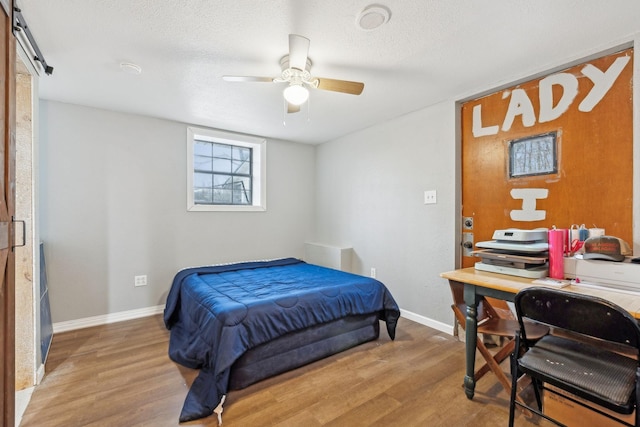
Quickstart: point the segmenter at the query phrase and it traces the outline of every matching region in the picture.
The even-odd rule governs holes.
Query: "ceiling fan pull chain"
[[[283,126],[287,127],[286,126],[286,118],[288,107],[288,103],[287,101],[283,99],[283,108],[282,112],[283,116]]]

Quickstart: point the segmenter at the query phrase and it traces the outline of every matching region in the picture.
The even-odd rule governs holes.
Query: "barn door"
[[[509,228],[531,229],[538,228],[569,228],[573,224],[604,228],[606,232],[632,243],[633,129],[632,98],[633,48],[621,50],[462,104],[462,228],[459,232],[465,241],[477,242],[491,240],[494,230]],[[463,255],[462,267],[471,267],[479,258]]]
[[[0,55],[3,59],[0,72],[0,91],[1,97],[0,118],[2,125],[0,147],[0,371],[0,382],[2,389],[1,409],[2,415],[0,426],[9,427],[14,426],[15,408],[15,362],[14,277],[13,234],[12,219],[14,211],[15,182],[15,40],[12,31],[12,0],[1,0],[0,29],[2,40],[0,44]]]

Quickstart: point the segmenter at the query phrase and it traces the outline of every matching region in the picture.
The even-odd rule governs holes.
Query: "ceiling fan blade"
[[[246,76],[230,76],[226,75],[221,77],[223,78],[222,79],[226,81],[233,82],[273,82],[273,78],[269,77]]]
[[[317,78],[318,82],[317,88],[324,90],[339,92],[356,95],[360,95],[364,88],[364,83],[358,82],[349,81],[332,79],[324,78]]]
[[[304,71],[306,68],[308,54],[310,42],[310,40],[302,36],[294,34],[289,34],[289,67]]]
[[[289,103],[287,105],[287,113],[296,113],[300,111],[300,106]]]

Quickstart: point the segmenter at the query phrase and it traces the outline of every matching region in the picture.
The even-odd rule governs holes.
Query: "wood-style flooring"
[[[508,421],[508,396],[491,373],[478,382],[474,399],[466,399],[462,386],[464,371],[464,344],[451,336],[406,319],[400,319],[396,340],[391,341],[382,327],[379,339],[298,369],[261,382],[239,391],[230,391],[224,408],[223,423],[225,427],[289,426],[294,427],[339,426],[449,426],[506,426]],[[181,367],[167,357],[169,332],[163,326],[161,315],[144,318],[58,334],[54,336],[44,379],[34,392],[20,425],[24,427],[135,426],[179,426],[178,417],[189,386],[197,375],[197,371]],[[516,426],[547,426],[547,422],[536,418],[528,419],[518,412]],[[216,415],[201,420],[180,424],[184,426],[217,426]]]

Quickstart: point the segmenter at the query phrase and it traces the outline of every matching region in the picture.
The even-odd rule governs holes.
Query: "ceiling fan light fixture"
[[[284,89],[283,94],[284,97],[287,102],[293,105],[302,105],[307,101],[309,97],[309,93],[308,89],[301,84],[293,83]]]
[[[372,31],[380,27],[388,22],[391,16],[391,12],[386,6],[380,5],[370,5],[361,11],[356,18],[356,24],[358,28],[364,31]]]

